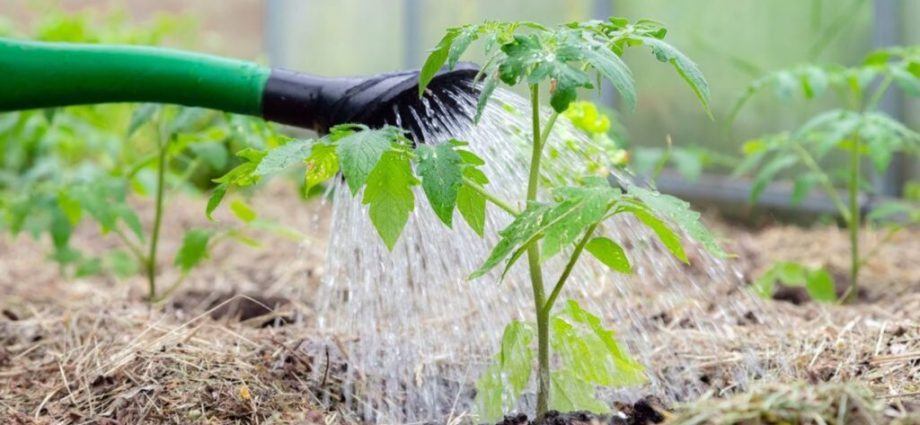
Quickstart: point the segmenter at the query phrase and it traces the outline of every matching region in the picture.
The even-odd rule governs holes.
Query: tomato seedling
[[[387,248],[393,249],[415,206],[415,186],[420,186],[435,213],[446,226],[452,227],[455,210],[477,234],[484,234],[487,204],[492,204],[512,217],[510,224],[498,232],[501,239],[471,278],[494,276],[492,269],[501,266],[503,277],[519,259],[526,257],[533,291],[535,323],[515,321],[506,327],[496,361],[477,382],[477,405],[482,419],[495,419],[514,404],[531,379],[534,357],[537,364],[537,416],[550,409],[608,411],[607,405],[595,398],[595,385],[614,386],[644,382],[643,368],[617,342],[613,332],[604,328],[601,320],[569,300],[558,313],[553,308],[582,253],[586,251],[613,270],[629,274],[633,268],[623,247],[598,230],[615,215],[631,214],[651,230],[674,256],[687,263],[681,231],[715,254],[725,255],[686,202],[624,181],[625,189],[610,185],[607,169],[595,168],[596,174],[573,179],[571,186],[540,189],[541,160],[557,119],[578,98],[578,90],[594,88],[599,79],[608,79],[631,108],[637,103],[632,74],[620,57],[628,47],[645,46],[661,61],[670,64],[689,85],[708,112],[709,88],[696,64],[663,40],[668,31],[659,23],[647,20],[631,23],[621,17],[549,28],[532,22],[494,22],[450,28],[425,62],[420,75],[420,95],[441,66],[453,67],[474,40],[483,39],[487,58],[479,76],[480,86],[476,122],[497,86],[525,84],[530,88],[531,118],[531,155],[525,200],[505,200],[488,190],[489,178],[480,168],[486,163],[461,141],[419,144],[415,149],[399,128],[372,129],[359,125],[340,125],[318,140],[294,141],[271,151],[248,150],[239,154],[248,161],[219,179],[207,211],[213,211],[231,186],[248,186],[293,164],[306,164],[306,187],[342,174],[350,192],[368,206],[370,218]],[[545,286],[543,264],[547,259],[565,253],[569,260],[551,287]],[[548,88],[552,114],[543,121],[540,101],[541,87]],[[555,350],[559,365],[551,369],[550,346]],[[530,346],[535,338],[537,351]]]
[[[872,53],[861,64],[853,67],[808,65],[773,72],[753,82],[736,104],[731,115],[733,119],[752,96],[769,88],[785,99],[799,92],[805,98],[810,99],[832,90],[844,107],[824,112],[812,118],[795,131],[764,136],[747,142],[743,146],[745,158],[736,170],[736,174],[743,175],[756,170],[750,197],[752,202],[756,201],[771,182],[780,179],[791,179],[793,184],[792,204],[800,203],[817,185],[827,194],[848,229],[850,249],[849,287],[842,300],[853,302],[858,294],[860,269],[879,250],[875,247],[863,256],[858,235],[864,220],[860,209],[859,194],[873,194],[873,185],[865,176],[863,159],[867,159],[876,173],[884,174],[896,153],[901,152],[916,155],[920,152],[920,135],[877,108],[885,93],[895,84],[910,95],[920,96],[920,47],[883,49]],[[880,221],[887,216],[911,211],[902,201],[877,207],[868,217]],[[893,235],[902,227],[894,224],[888,234]],[[845,159],[844,166],[834,165],[834,159]],[[838,192],[838,187],[845,187],[846,198]],[[785,178],[781,172],[795,170]]]

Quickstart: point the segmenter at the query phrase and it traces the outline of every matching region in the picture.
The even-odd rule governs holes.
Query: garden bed
[[[186,423],[201,419],[203,423],[334,423],[355,420],[349,413],[318,403],[322,393],[336,394],[337,373],[348,362],[325,350],[330,361],[319,382],[309,374],[312,337],[311,297],[322,276],[328,209],[316,201],[304,206],[289,190],[273,188],[260,194],[255,201],[264,215],[308,235],[304,244],[267,233],[259,236],[262,249],[250,249],[236,245],[217,248],[208,264],[192,272],[185,284],[165,306],[152,308],[143,300],[145,285],[141,277],[120,282],[110,278],[60,279],[57,269],[44,261],[47,245],[26,239],[0,239],[0,415],[6,423]],[[727,367],[755,355],[774,382],[765,393],[786,394],[800,382],[829,385],[810,387],[802,400],[838,400],[841,394],[858,394],[871,408],[858,403],[848,405],[881,424],[917,409],[920,393],[920,270],[916,266],[920,243],[920,230],[907,230],[896,236],[864,270],[865,293],[858,305],[841,307],[777,301],[767,303],[724,332],[735,338],[718,338],[687,326],[680,311],[646,312],[657,317],[656,337],[662,351],[677,352],[661,361],[680,361],[682,348],[702,344],[712,348],[708,359],[692,359],[704,365],[698,379],[713,392],[697,406],[667,405],[679,413],[662,412],[677,423],[703,418],[731,417],[728,411],[751,412],[768,397],[756,392],[725,398],[738,385]],[[749,279],[776,260],[796,260],[815,265],[826,265],[836,274],[846,270],[847,235],[840,229],[821,226],[810,229],[777,225],[757,230],[726,224],[714,219],[709,221],[726,240],[742,273]],[[172,201],[162,241],[167,252],[177,249],[183,228],[208,225],[203,215],[204,201],[185,199]],[[108,246],[112,241],[87,227],[75,238],[84,248]],[[838,404],[800,403],[807,415],[831,415]],[[780,352],[797,360],[789,364],[771,364],[770,358]],[[713,304],[749,296],[743,291],[733,291]],[[866,231],[869,247],[883,232]],[[152,206],[141,203],[142,216]],[[699,412],[724,412],[702,417]]]

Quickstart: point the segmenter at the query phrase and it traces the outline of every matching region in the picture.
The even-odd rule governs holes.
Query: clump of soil
[[[644,398],[633,404],[621,403],[616,404],[617,412],[609,415],[599,415],[585,411],[566,412],[550,411],[540,418],[534,421],[529,420],[526,414],[509,415],[495,425],[648,425],[662,423],[666,417],[654,405],[659,404],[651,398]]]

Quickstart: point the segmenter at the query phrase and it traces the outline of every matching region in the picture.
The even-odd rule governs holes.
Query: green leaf
[[[615,332],[604,327],[600,318],[584,310],[574,300],[569,300],[560,313],[551,318],[552,333],[551,340],[554,351],[558,353],[562,364],[560,369],[570,371],[573,376],[585,382],[611,387],[622,387],[643,384],[646,380],[643,366],[628,355],[616,340]]]
[[[206,215],[209,220],[214,220],[212,216],[213,213],[222,201],[228,190],[229,185],[225,183],[219,185],[214,188],[211,195],[208,200],[206,208]]]
[[[216,170],[222,170],[227,166],[228,158],[227,150],[223,143],[215,142],[204,142],[190,145],[189,148],[193,152],[213,169]]]
[[[355,132],[338,140],[337,155],[339,159],[341,168],[347,183],[353,195],[357,193],[367,182],[369,174],[375,169],[383,154],[391,148],[391,139],[389,133],[379,130],[365,130]]]
[[[565,370],[557,371],[551,373],[550,409],[562,412],[585,411],[601,414],[608,413],[610,409],[607,405],[596,398],[594,385],[581,380],[577,378],[570,372]]]
[[[659,39],[651,37],[641,37],[640,40],[646,45],[650,47],[659,61],[671,63],[675,68],[678,73],[689,85],[702,104],[708,114],[712,116],[709,105],[710,101],[710,92],[708,83],[702,73],[694,62],[678,50],[669,44]]]
[[[369,205],[369,213],[371,220],[388,249],[392,250],[400,235],[414,207],[415,200],[412,188],[420,182],[413,175],[409,157],[404,153],[393,151],[389,151],[382,154],[367,178],[367,183],[362,202]]]
[[[610,239],[605,237],[595,237],[588,242],[585,249],[600,261],[611,269],[618,272],[628,274],[632,274],[632,269],[627,256],[622,247]]]
[[[421,98],[425,93],[425,89],[441,68],[449,57],[454,40],[461,34],[462,29],[458,28],[448,28],[447,31],[428,56],[418,76],[418,94]],[[458,52],[455,56],[459,57],[462,52]]]
[[[462,164],[463,160],[450,144],[441,144],[435,146],[421,145],[416,148],[418,165],[417,172],[421,179],[421,185],[433,209],[437,215],[448,227],[452,227],[453,212],[457,202],[458,193],[462,184],[463,172]]]
[[[777,173],[796,164],[799,160],[793,153],[776,156],[762,167],[753,181],[749,198],[750,202],[754,203],[759,199],[763,192],[772,181]]]
[[[339,162],[336,153],[336,148],[334,145],[325,143],[318,143],[313,146],[312,151],[309,157],[306,161],[307,165],[307,171],[305,175],[305,191],[308,192],[318,184],[335,177],[339,171]]]
[[[576,40],[584,60],[597,70],[601,75],[609,81],[620,94],[627,107],[631,110],[635,110],[637,101],[637,97],[635,89],[635,84],[630,70],[620,57],[610,50],[603,46],[591,46],[586,44],[582,41]]]
[[[136,212],[126,205],[119,205],[114,208],[115,213],[130,230],[142,241],[145,239],[142,224]]]
[[[470,275],[469,279],[474,279],[483,276],[514,252],[515,248],[526,242],[540,232],[542,219],[545,213],[551,209],[553,205],[536,202],[530,202],[525,210],[519,215],[504,229],[498,232],[501,238],[482,265]],[[510,262],[506,269],[511,266]]]
[[[532,202],[509,226],[499,232],[501,239],[483,265],[471,275],[471,279],[482,276],[510,255],[502,274],[504,276],[530,245],[543,237],[544,260],[550,258],[556,254],[565,246],[575,242],[588,228],[602,220],[618,195],[617,191],[609,186],[605,181],[583,187],[569,187],[557,189],[555,193],[557,201],[550,204]]]
[[[447,60],[453,43],[460,33],[460,29],[456,28],[450,28],[431,52],[423,65],[419,74],[419,96],[422,97],[427,86]]]
[[[237,199],[230,203],[230,208],[234,215],[242,221],[247,223],[251,222],[257,218],[257,214],[248,204],[241,200]]]
[[[476,111],[474,119],[474,124],[479,122],[483,112],[487,105],[490,98],[499,84],[499,79],[497,75],[486,78],[482,87],[478,98]]]
[[[629,186],[629,193],[637,197],[657,215],[666,217],[693,239],[699,243],[709,252],[717,256],[724,257],[729,256],[719,245],[710,231],[700,222],[700,213],[692,210],[689,203],[678,198],[646,189],[636,186]]]
[[[208,244],[212,234],[210,231],[201,229],[193,229],[186,232],[183,238],[182,243],[175,257],[174,264],[180,268],[184,274],[196,266],[208,256]]]
[[[543,50],[539,39],[535,34],[527,35],[516,35],[513,36],[513,40],[501,46],[501,50],[506,56],[503,61],[499,64],[498,71],[499,78],[506,84],[510,86],[516,85],[519,82],[527,75],[527,70],[538,63],[543,59]],[[534,75],[529,75],[528,82],[533,85],[538,78]],[[538,74],[536,69],[533,74]],[[548,72],[541,75],[546,76]]]
[[[79,223],[82,217],[82,209],[79,202],[71,196],[69,194],[66,190],[60,190],[57,198],[58,202],[58,206],[63,213],[67,217],[71,224],[75,225]]]
[[[609,210],[610,206],[619,195],[618,191],[609,186],[605,180],[598,185],[583,187],[570,187],[557,189],[554,193],[558,203],[546,213],[543,219],[543,259],[548,259],[560,252],[562,248],[573,243],[583,235],[586,229],[602,220]]]
[[[654,232],[665,247],[677,258],[683,262],[689,264],[688,258],[684,250],[679,236],[666,224],[661,220],[650,213],[647,209],[641,208],[628,208],[627,210],[631,213]]]
[[[897,66],[890,67],[891,74],[896,84],[906,93],[911,96],[920,97],[920,78],[916,75],[913,74],[904,68]]]
[[[467,185],[463,183],[458,190],[457,197],[457,209],[466,222],[474,232],[481,237],[484,235],[485,219],[486,214],[487,200],[477,191],[471,188]],[[463,171],[463,176],[480,185],[485,185],[489,183],[487,176],[479,169],[471,167],[465,167]]]
[[[768,299],[773,296],[775,289],[775,282],[778,281],[787,286],[796,287],[804,287],[812,299],[819,302],[831,303],[837,301],[836,289],[832,278],[828,272],[822,268],[810,269],[800,263],[790,262],[776,262],[754,282],[753,289],[760,296]]]
[[[482,420],[493,422],[499,420],[505,411],[514,408],[516,402],[526,387],[533,369],[533,352],[531,345],[534,335],[533,328],[524,323],[516,320],[507,325],[502,336],[501,349],[494,362],[476,382],[476,400],[477,412]]]
[[[830,274],[825,269],[821,268],[810,272],[807,277],[806,289],[812,299],[816,301],[827,303],[832,303],[837,301],[836,287]]]
[[[64,212],[56,208],[52,210],[51,221],[49,231],[54,247],[58,250],[64,249],[68,246],[73,230],[73,226],[71,222],[64,213]]]
[[[264,176],[276,174],[295,164],[303,164],[311,155],[313,140],[296,140],[269,151],[256,168],[254,173],[255,175]]]

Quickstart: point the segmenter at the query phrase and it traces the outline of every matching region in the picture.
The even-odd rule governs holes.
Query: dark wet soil
[[[219,293],[209,293],[192,291],[176,297],[170,306],[176,310],[183,310],[198,314],[205,311],[213,320],[232,320],[242,322],[250,322],[260,327],[273,327],[282,326],[294,322],[296,314],[293,310],[290,300],[282,297],[268,297],[255,294]]]
[[[653,400],[643,399],[633,404],[619,403],[615,406],[618,412],[608,415],[598,415],[590,412],[580,411],[563,413],[556,411],[551,411],[536,421],[529,420],[528,416],[524,414],[509,415],[495,425],[632,425],[642,425],[657,424],[664,421],[664,417]]]

